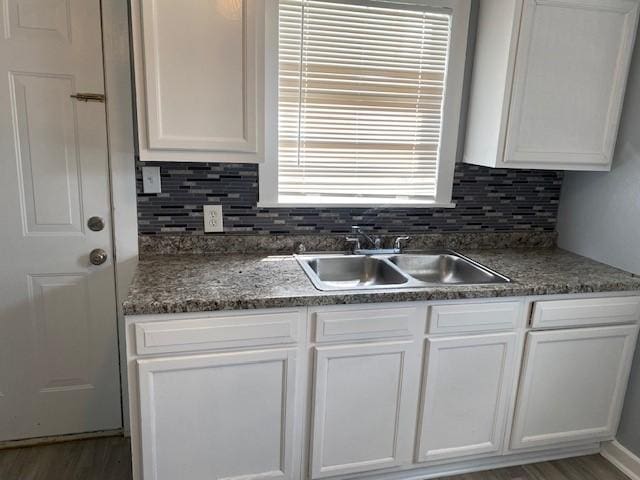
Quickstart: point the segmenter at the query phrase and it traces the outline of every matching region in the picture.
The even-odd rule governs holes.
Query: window
[[[440,205],[450,203],[457,142],[469,12],[469,0],[279,0],[278,21],[277,142],[272,141],[272,153],[260,169],[261,205],[349,205],[376,206],[406,204],[419,206]]]

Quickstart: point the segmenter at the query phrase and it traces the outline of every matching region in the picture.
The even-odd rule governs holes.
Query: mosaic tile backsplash
[[[373,208],[291,208],[265,209],[257,208],[258,194],[258,165],[244,164],[154,163],[148,162],[143,165],[156,165],[161,167],[162,194],[142,194],[141,162],[137,168],[138,214],[139,234],[144,235],[165,234],[204,234],[202,204],[223,204],[225,233],[274,233],[281,234],[346,233],[354,223],[382,234],[411,232],[432,233],[463,232],[554,231],[563,176],[562,172],[550,171],[494,169],[466,164],[457,164],[453,189],[453,202],[458,205],[454,209]]]

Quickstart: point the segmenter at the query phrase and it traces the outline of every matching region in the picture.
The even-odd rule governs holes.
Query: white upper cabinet
[[[494,167],[578,170],[610,170],[614,150],[629,66],[637,25],[639,4],[637,0],[483,0],[480,5],[478,30],[464,162]]]
[[[264,31],[265,25],[264,0],[191,0],[183,2],[172,0],[131,0],[134,45],[139,149],[140,160],[182,161],[257,162],[262,161],[264,149]]]

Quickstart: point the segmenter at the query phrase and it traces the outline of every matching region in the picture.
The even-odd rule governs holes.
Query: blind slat
[[[280,197],[290,199],[328,198],[337,200],[366,197],[412,200],[435,198],[447,60],[450,38],[451,19],[448,14],[382,2],[358,4],[333,0],[280,0],[279,89],[279,140],[278,193]]]

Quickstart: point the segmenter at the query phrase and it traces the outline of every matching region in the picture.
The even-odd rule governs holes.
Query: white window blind
[[[451,15],[442,10],[428,9],[422,5],[373,0],[279,0],[278,198],[281,202],[300,203],[399,203],[415,201],[429,202],[436,198],[447,64],[451,35]]]

